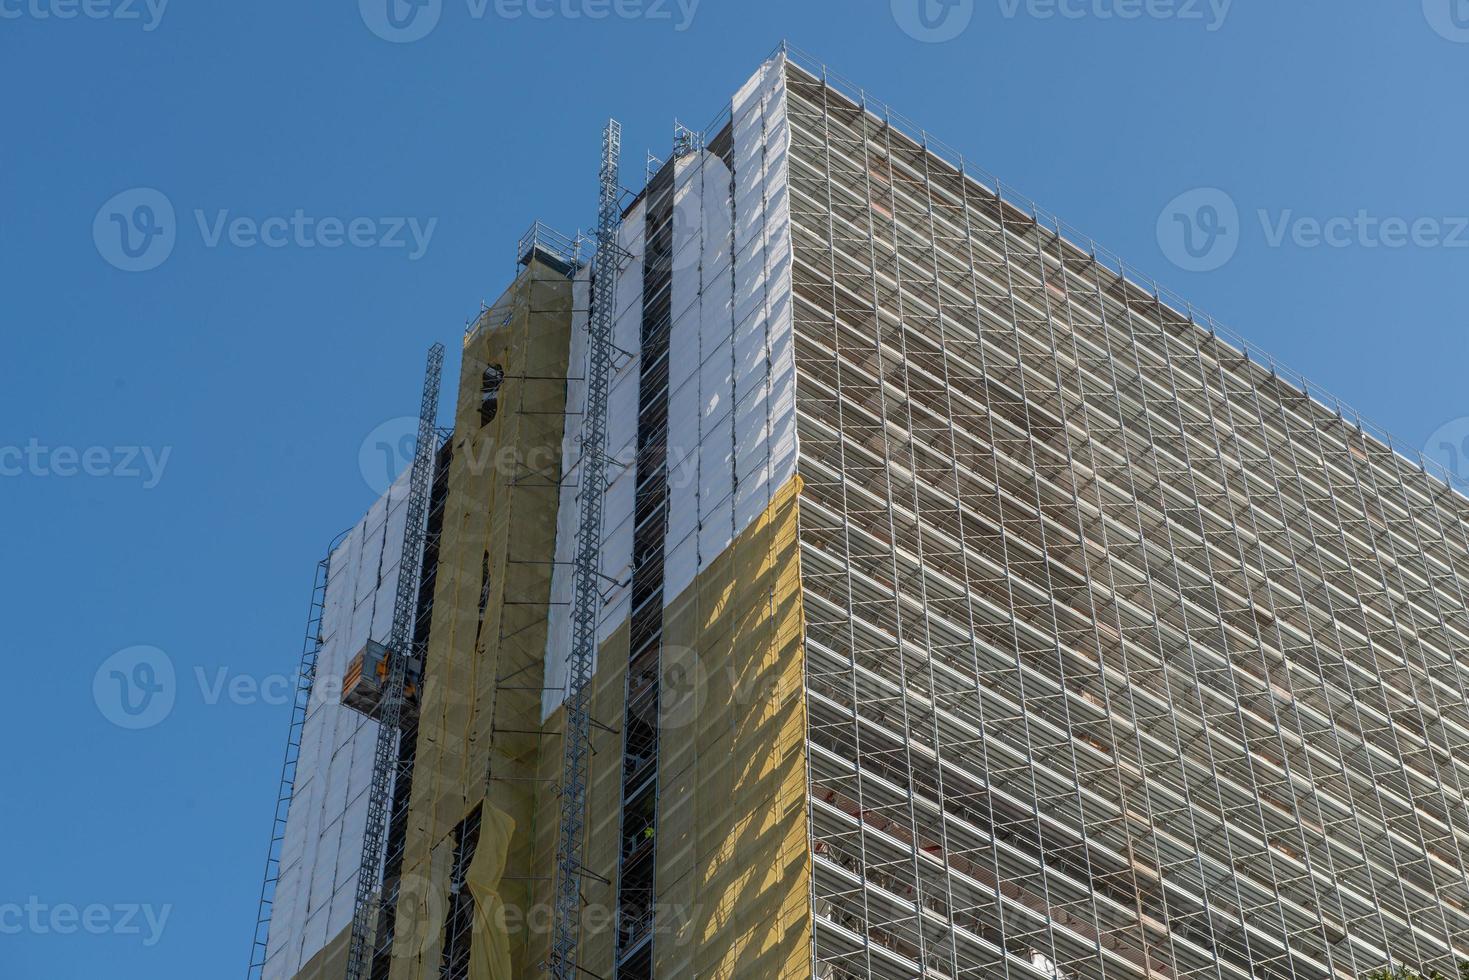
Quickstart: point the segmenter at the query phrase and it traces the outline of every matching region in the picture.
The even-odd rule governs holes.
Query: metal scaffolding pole
[[[437,444],[436,418],[444,351],[443,345],[436,343],[429,349],[419,417],[419,422],[391,630],[388,646],[390,665],[382,705],[352,923],[346,980],[362,980],[366,963],[370,930],[376,910],[384,837],[392,787],[397,768],[398,742],[404,704],[405,684],[415,625],[424,539],[424,528]]]
[[[593,268],[586,406],[581,447],[580,510],[574,567],[574,597],[565,710],[566,719],[555,901],[555,926],[549,967],[556,980],[568,980],[579,971],[574,961],[580,933],[580,879],[582,872],[590,736],[588,711],[592,666],[596,651],[600,592],[598,588],[606,467],[606,431],[618,254],[620,125],[614,118],[604,128],[601,165],[596,254]]]
[[[330,555],[340,537],[328,549],[327,555],[317,563],[300,663],[297,675],[287,742],[281,773],[265,872],[261,892],[248,972],[248,980],[260,980],[268,955],[269,933],[281,871],[282,856],[290,808],[294,798],[297,767],[301,752],[303,731],[314,685],[317,661],[323,642],[321,624],[330,569]]]

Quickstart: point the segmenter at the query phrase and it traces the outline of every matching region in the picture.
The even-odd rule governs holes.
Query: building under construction
[[[441,350],[431,352],[415,464],[319,567],[251,966],[251,978],[895,978],[1350,978],[1390,964],[1450,970],[1469,953],[1469,503],[1351,412],[1146,281],[846,82],[783,46],[703,131],[679,127],[669,159],[650,163],[643,189],[624,193],[616,124],[605,132],[596,237],[568,241],[538,227],[519,244],[514,282],[466,331],[452,431],[435,420]]]

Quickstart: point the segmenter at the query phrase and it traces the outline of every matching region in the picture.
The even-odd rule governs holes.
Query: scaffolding
[[[420,410],[391,631],[387,646],[391,659],[381,710],[350,938],[346,974],[347,980],[362,980],[369,965],[369,946],[377,901],[391,797],[398,771],[400,726],[403,716],[405,684],[413,657],[424,545],[424,532],[438,442],[436,420],[444,347],[437,343],[429,349]]]
[[[573,236],[568,236],[537,219],[518,240],[516,248],[517,267],[527,265],[534,256],[563,275],[572,276],[581,266],[580,255],[584,240],[580,232]]]
[[[269,954],[268,943],[276,890],[281,874],[281,862],[290,808],[294,798],[297,768],[300,757],[303,731],[315,682],[317,662],[323,643],[322,624],[327,584],[329,580],[331,554],[344,535],[339,535],[328,548],[326,556],[317,563],[293,698],[287,741],[278,786],[278,796],[273,814],[272,829],[247,975],[248,980],[260,980]]]
[[[798,424],[815,948],[811,972],[818,977],[1281,978],[1353,977],[1389,962],[1451,971],[1469,949],[1469,805],[1469,605],[1469,506],[1355,415],[1245,347],[1019,199],[856,89],[787,53]]]
[[[666,538],[669,521],[668,446],[671,307],[676,155],[656,173],[646,191],[643,295],[639,334],[638,414],[634,479],[634,520],[628,660],[625,681],[617,888],[616,970],[619,978],[649,980],[653,973],[657,807]]]
[[[383,868],[378,901],[377,922],[368,970],[369,980],[388,980],[397,925],[396,916],[402,885],[402,869],[407,841],[409,808],[416,770],[419,717],[417,711],[405,711],[401,719],[397,766],[392,789],[392,800],[382,861]],[[422,569],[419,578],[416,620],[412,643],[421,676],[426,676],[429,666],[428,655],[450,472],[453,455],[452,429],[439,428],[437,435],[439,442],[424,531]]]
[[[1469,947],[1469,504],[1359,416],[1269,360],[854,87],[782,45],[789,153],[777,153],[789,202],[801,571],[811,974],[826,980],[986,977],[1211,980],[1352,978],[1386,963],[1452,971]],[[668,529],[668,276],[676,160],[704,149],[729,151],[733,121],[711,140],[679,125],[669,162],[650,159],[645,201],[637,449],[617,848],[616,977],[651,977],[654,924],[664,547]],[[618,264],[620,127],[604,130],[580,468],[550,971],[563,980],[591,973],[579,960],[589,771],[591,675],[598,642],[609,379]],[[400,847],[414,740],[406,719],[394,766],[405,656],[398,656],[394,717],[380,734],[348,976],[360,980],[389,788]],[[444,974],[464,972],[472,942],[474,901],[461,893],[481,833],[476,809],[453,830]],[[574,275],[580,243],[537,225],[516,244],[518,261],[535,256]],[[371,980],[386,978],[396,888],[390,827]],[[400,578],[391,651],[419,650],[431,583],[418,582],[417,641]],[[406,539],[419,532],[431,413],[427,382]],[[284,813],[279,802],[259,921],[266,923]],[[489,419],[504,377],[486,374]]]
[[[590,730],[589,708],[592,668],[596,654],[601,542],[606,471],[606,429],[618,258],[620,123],[610,119],[603,132],[596,253],[593,271],[591,315],[589,319],[587,391],[581,443],[579,511],[574,572],[572,643],[568,658],[560,816],[558,837],[553,940],[549,967],[556,980],[570,980],[580,971],[575,962],[580,934],[580,881],[584,870],[583,857]]]

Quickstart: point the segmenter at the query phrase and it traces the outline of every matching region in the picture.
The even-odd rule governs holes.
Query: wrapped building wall
[[[598,659],[594,673],[579,971],[602,977],[726,977],[1349,978],[1393,962],[1448,970],[1469,953],[1469,605],[1469,505],[1359,420],[1128,274],[1127,269],[970,171],[958,156],[821,68],[784,49],[758,70],[704,134],[686,134],[622,217],[616,286]],[[374,978],[537,976],[549,959],[578,499],[590,282],[573,255],[534,258],[466,338],[413,780],[394,812],[401,848]]]
[[[405,471],[330,553],[315,684],[303,728],[294,789],[281,855],[280,879],[276,885],[264,979],[283,980],[334,963],[333,975],[345,968],[339,947],[352,918],[378,724],[341,705],[341,681],[349,661],[371,640],[385,643],[390,632],[408,493],[408,475]]]

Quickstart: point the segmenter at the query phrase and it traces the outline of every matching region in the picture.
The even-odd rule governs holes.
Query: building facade
[[[362,852],[373,751],[379,724],[342,704],[342,681],[352,657],[372,640],[386,641],[390,628],[406,519],[407,473],[397,480],[358,523],[333,541],[326,557],[314,671],[319,683],[312,684],[302,724],[289,817],[280,846],[278,880],[274,887],[274,907],[267,948],[261,951],[263,975],[272,979],[311,974],[327,957],[326,950],[350,925]]]
[[[1349,978],[1392,963],[1450,970],[1469,953],[1469,664],[1469,503],[1355,417],[1156,289],[841,80],[782,48],[701,134],[687,134],[624,211],[619,233],[601,571],[578,971],[599,977]],[[441,451],[418,618],[423,684],[400,750],[371,977],[533,977],[548,968],[578,502],[591,271],[572,245],[544,236],[526,244],[516,282],[467,332],[453,433]],[[341,919],[280,899],[270,922],[272,977],[343,975]],[[297,805],[286,838],[316,839],[328,821]],[[295,858],[291,881],[316,880],[323,858]]]

